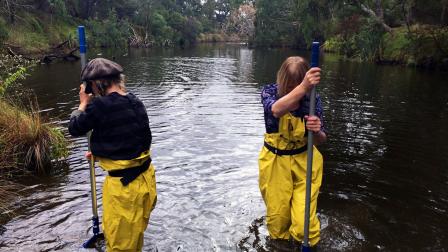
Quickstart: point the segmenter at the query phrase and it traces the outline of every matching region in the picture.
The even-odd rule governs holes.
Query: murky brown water
[[[115,54],[116,60],[125,67],[130,91],[138,95],[147,107],[153,134],[153,161],[156,171],[159,198],[145,235],[145,251],[160,251],[264,251],[267,233],[264,221],[265,208],[258,189],[257,156],[263,142],[264,125],[259,93],[263,85],[274,81],[277,69],[286,56],[304,53],[287,50],[251,50],[242,46],[203,46],[188,50],[166,49],[134,50],[126,54]],[[319,88],[324,104],[326,124],[329,132],[329,140],[321,149],[325,157],[324,180],[318,206],[322,225],[321,251],[448,251],[448,86],[446,73],[417,71],[413,69],[343,61],[332,55],[326,55],[323,60],[324,78]],[[88,165],[82,156],[87,147],[84,138],[73,139],[68,169],[51,178],[30,179],[28,192],[15,204],[19,215],[4,224],[0,231],[0,251],[82,251],[81,244],[90,236],[91,214]],[[26,85],[34,89],[39,98],[42,112],[60,121],[60,125],[65,127],[71,110],[77,106],[79,64],[61,63],[37,68],[28,79]],[[97,168],[99,185],[103,182],[105,174]]]

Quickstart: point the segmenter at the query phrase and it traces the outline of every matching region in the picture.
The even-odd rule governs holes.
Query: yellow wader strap
[[[151,158],[148,158],[142,165],[135,167],[128,168],[120,170],[116,170],[110,171],[108,172],[109,176],[114,177],[121,177],[120,181],[124,185],[122,186],[126,186],[134,180],[141,174],[146,171],[149,167],[151,163]]]
[[[121,177],[120,181],[121,181],[124,186],[128,185],[130,183],[138,177],[142,173],[146,171],[149,167],[151,163],[150,150],[142,152],[140,156],[136,158],[129,160],[113,160],[105,158],[99,158],[100,166],[109,173],[109,176],[116,177]]]
[[[297,149],[285,150],[278,149],[270,145],[266,142],[264,142],[264,146],[270,151],[275,154],[280,156],[285,155],[294,155],[302,153],[306,151],[307,149],[307,145],[305,145]]]

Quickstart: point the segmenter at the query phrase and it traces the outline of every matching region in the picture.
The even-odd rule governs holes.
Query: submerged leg
[[[291,222],[291,217],[290,202],[293,189],[291,173],[289,164],[290,162],[290,157],[286,156],[269,157],[263,156],[262,152],[259,162],[259,187],[266,206],[267,212],[266,221],[267,219],[267,226],[271,239],[283,239],[288,240],[290,236],[289,229]],[[273,153],[265,153],[269,156]]]
[[[107,252],[119,251],[141,251],[143,246],[143,240],[144,232],[148,224],[150,213],[153,209],[155,205],[157,195],[156,194],[154,170],[151,164],[149,169],[142,174],[136,179],[126,186],[123,186],[119,177],[113,177],[107,176],[103,186],[103,230],[105,235]]]
[[[293,170],[294,184],[294,190],[291,202],[291,214],[292,224],[290,228],[290,232],[293,238],[298,241],[303,241],[304,233],[305,203],[306,177],[306,155],[301,156],[296,158],[296,165]],[[310,216],[309,241],[311,246],[315,246],[318,242],[320,238],[320,222],[317,216],[317,201],[322,179],[323,162],[321,153],[320,154],[315,147],[314,151],[312,179],[310,206]]]

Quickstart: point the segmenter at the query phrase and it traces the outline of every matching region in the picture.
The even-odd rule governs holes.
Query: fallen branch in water
[[[62,43],[53,48],[52,49],[51,51],[46,54],[34,58],[26,56],[22,53],[19,53],[11,48],[13,46],[8,46],[7,49],[8,54],[15,57],[21,57],[28,60],[37,61],[41,63],[49,64],[50,63],[57,59],[62,59],[65,61],[76,61],[80,59],[81,58],[74,53],[79,50],[77,49],[79,48],[65,48],[69,41],[66,41]],[[20,47],[14,46],[15,48],[20,50]]]
[[[68,43],[69,43],[69,40],[67,40],[54,47],[53,48],[53,49],[57,49],[62,47]]]
[[[7,48],[8,54],[9,54],[14,57],[21,57],[27,60],[36,60],[22,55],[20,54],[15,53],[10,47]]]

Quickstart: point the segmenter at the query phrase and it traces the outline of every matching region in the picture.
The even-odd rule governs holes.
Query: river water
[[[275,81],[276,72],[283,60],[289,55],[303,55],[308,57],[307,53],[283,49],[249,49],[240,45],[202,45],[192,49],[163,49],[131,50],[125,53],[103,52],[103,56],[112,57],[124,66],[128,81],[128,90],[138,96],[146,105],[153,135],[152,151],[157,180],[158,202],[145,235],[145,251],[253,251],[266,251],[265,207],[258,189],[258,174],[257,157],[263,143],[264,124],[260,96],[261,86]],[[319,148],[325,157],[323,184],[318,204],[322,232],[321,251],[448,251],[448,73],[430,72],[394,66],[384,66],[346,61],[328,53],[322,59],[323,79],[317,90],[323,98],[325,124],[329,134],[329,141]],[[87,147],[85,138],[73,139],[67,168],[48,178],[32,178],[26,181],[28,189],[15,204],[17,215],[0,227],[0,251],[86,251],[80,248],[83,241],[90,237],[91,213],[88,164],[82,156]],[[78,105],[79,63],[62,63],[36,67],[24,85],[34,89],[40,103],[41,112],[65,128],[70,112]],[[101,215],[101,185],[106,175],[97,167],[97,180]]]

